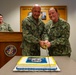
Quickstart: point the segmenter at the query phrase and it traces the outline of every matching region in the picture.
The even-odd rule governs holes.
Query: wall
[[[76,1],[73,0],[71,1],[72,0],[68,1],[68,21],[70,24],[70,29],[71,27],[70,32],[70,41],[72,49],[72,54],[71,58],[73,58],[76,62],[76,44],[75,39],[76,41],[76,34],[75,36],[76,32],[75,34],[76,30],[76,3],[75,5]]]
[[[65,6],[66,5],[68,9],[66,10],[68,10],[67,15],[67,20],[70,24],[71,29],[70,34],[71,32],[70,36],[70,40],[72,49],[72,54],[71,58],[75,60],[76,60],[76,50],[75,52],[76,46],[75,47],[76,41],[75,43],[76,34],[75,36],[76,28],[75,30],[76,26],[75,24],[76,24],[75,22],[76,18],[76,4],[75,6],[76,1],[74,0],[1,0],[0,3],[0,13],[4,15],[4,21],[10,24],[11,26],[14,30],[14,31],[19,32],[20,30],[20,6],[32,6],[32,5],[37,3],[41,5],[42,6],[50,6],[57,5],[55,6],[59,5],[57,6],[62,5],[60,6],[64,5]]]
[[[4,20],[5,20],[5,22],[7,22],[7,23],[11,24],[12,27],[15,31],[20,31],[20,6],[31,6],[36,3],[40,4],[41,6],[51,6],[51,5],[67,5],[68,4],[66,0],[65,1],[63,0],[62,2],[61,0],[57,0],[56,2],[55,0],[52,1],[51,0],[47,0],[47,1],[46,0],[41,0],[39,1],[39,0],[36,0],[36,1],[35,0],[7,0],[7,1],[3,0],[0,1],[0,13],[2,13],[4,15]],[[43,2],[43,1],[45,1]],[[27,2],[26,1],[27,1]],[[65,1],[66,1],[66,2]]]

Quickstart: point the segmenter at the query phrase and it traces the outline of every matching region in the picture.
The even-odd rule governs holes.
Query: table
[[[70,58],[66,56],[53,56],[57,63],[57,64],[61,70],[60,72],[13,72],[14,67],[15,67],[17,62],[20,58],[22,56],[16,56],[14,57],[0,69],[0,75],[76,75],[76,62]]]

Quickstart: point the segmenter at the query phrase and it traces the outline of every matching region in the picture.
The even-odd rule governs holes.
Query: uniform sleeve
[[[22,27],[23,39],[30,43],[36,43],[34,44],[39,43],[39,39],[33,35],[35,33],[32,33],[32,31],[31,27],[29,23],[26,22],[28,21],[23,20],[22,25]]]
[[[48,28],[45,24],[44,32],[43,33],[42,40],[49,40],[48,33]]]
[[[10,26],[10,24],[8,24],[8,30],[9,32],[13,32],[13,30]]]
[[[68,43],[69,38],[70,34],[70,25],[68,23],[64,23],[64,25],[61,30],[61,36],[60,37],[55,39],[56,40],[50,41],[52,45],[53,46],[60,45],[58,44],[63,45],[64,45]]]

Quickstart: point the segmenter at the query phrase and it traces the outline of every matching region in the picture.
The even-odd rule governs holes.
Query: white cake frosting
[[[17,63],[16,69],[19,70],[24,70],[29,71],[27,70],[32,71],[32,70],[35,71],[41,70],[39,71],[47,70],[45,71],[56,70],[57,68],[57,66],[55,65],[57,65],[53,57],[49,56],[49,57],[35,56],[22,56],[18,62]]]

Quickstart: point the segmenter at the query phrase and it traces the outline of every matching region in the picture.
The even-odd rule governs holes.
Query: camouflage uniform
[[[51,20],[46,24],[46,28],[45,33],[46,31],[47,32],[47,36],[46,33],[44,34],[46,35],[45,38],[45,39],[49,38],[48,39],[51,43],[51,47],[49,49],[49,55],[60,56],[66,56],[64,55],[69,56],[70,56],[71,52],[71,49],[69,41],[70,31],[70,25],[65,21],[61,19],[59,19],[57,23],[53,23]]]
[[[45,27],[44,28],[44,23],[39,19],[38,23],[36,22],[32,16],[28,16],[30,17],[25,18],[22,23],[22,26],[23,38],[21,46],[22,50],[22,55],[33,56],[39,56],[40,54],[40,49],[39,40],[43,39],[41,38]]]
[[[4,22],[5,23],[0,24],[0,32],[9,32],[7,31],[12,32],[13,32],[13,31],[9,24],[8,24]]]

